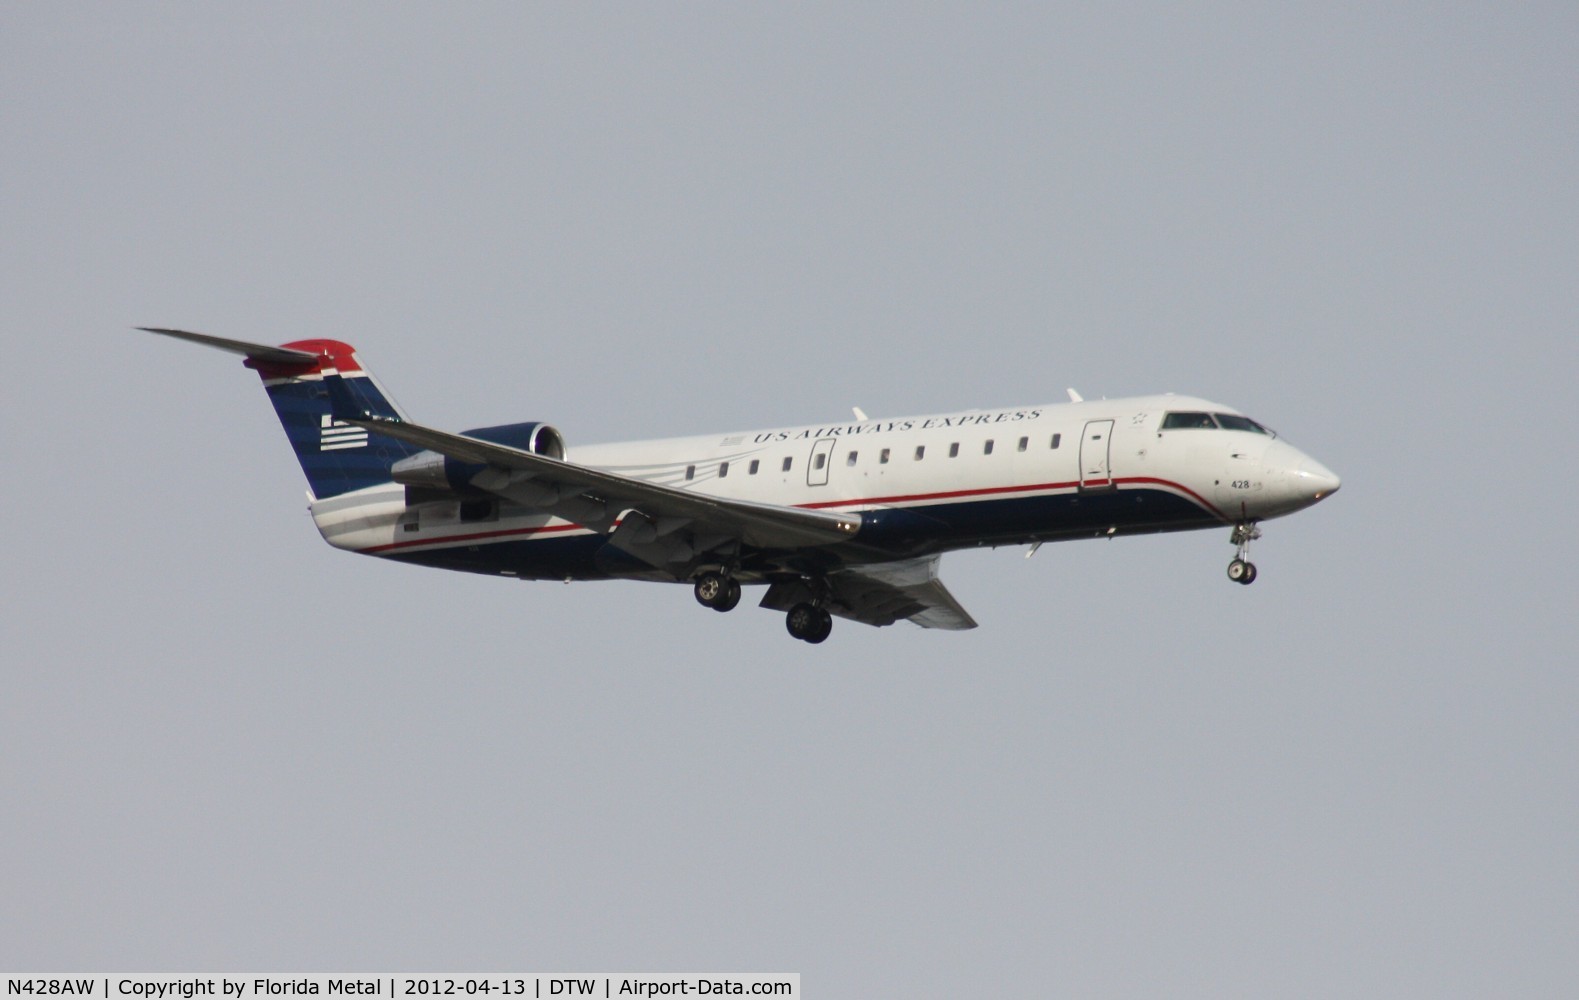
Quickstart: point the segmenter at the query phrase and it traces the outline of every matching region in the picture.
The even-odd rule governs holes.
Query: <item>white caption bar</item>
[[[344,974],[137,974],[125,973],[37,974],[3,973],[5,988],[0,1000],[86,997],[95,1000],[191,1000],[202,997],[261,1000],[310,996],[380,997],[389,1000],[437,1000],[441,998],[472,998],[476,1000],[563,998],[747,997],[801,998],[800,974],[717,973],[473,974],[402,974],[380,973]]]

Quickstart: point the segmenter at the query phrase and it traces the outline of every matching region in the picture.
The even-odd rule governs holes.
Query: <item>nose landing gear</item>
[[[1261,537],[1262,533],[1254,521],[1245,521],[1235,525],[1230,540],[1236,547],[1236,557],[1229,565],[1227,571],[1229,579],[1239,584],[1248,585],[1256,580],[1257,570],[1254,564],[1249,561],[1249,548],[1250,542]]]

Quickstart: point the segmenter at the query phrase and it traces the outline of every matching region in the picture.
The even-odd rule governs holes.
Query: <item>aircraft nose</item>
[[[1341,489],[1341,481],[1339,477],[1320,463],[1307,456],[1301,460],[1295,470],[1294,475],[1303,494],[1312,502],[1318,501]]]
[[[1323,499],[1340,488],[1341,482],[1338,476],[1308,455],[1284,441],[1279,440],[1272,443],[1265,455],[1267,486],[1264,503],[1268,516],[1278,516],[1305,508]]]

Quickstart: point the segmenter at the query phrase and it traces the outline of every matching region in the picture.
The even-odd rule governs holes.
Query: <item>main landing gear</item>
[[[1253,583],[1257,576],[1257,570],[1254,564],[1249,561],[1249,546],[1250,542],[1261,537],[1262,532],[1252,520],[1238,523],[1234,528],[1230,540],[1236,547],[1236,557],[1228,566],[1227,573],[1230,580],[1245,585]]]
[[[739,604],[742,594],[741,585],[731,577],[721,573],[709,571],[703,573],[696,578],[694,592],[697,602],[704,606],[720,612],[730,611]]]
[[[821,643],[829,637],[832,627],[832,615],[821,606],[823,597],[814,602],[808,601],[797,603],[786,613],[786,628],[792,637],[813,644]],[[742,598],[742,586],[727,572],[705,571],[694,579],[694,595],[699,604],[717,611],[726,612],[736,607]],[[818,593],[826,594],[826,588],[819,586]]]
[[[813,644],[819,644],[829,637],[832,627],[832,617],[827,611],[810,603],[801,602],[793,606],[786,615],[786,627],[791,637]]]

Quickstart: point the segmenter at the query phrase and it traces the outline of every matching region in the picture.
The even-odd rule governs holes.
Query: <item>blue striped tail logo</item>
[[[324,413],[320,417],[319,448],[320,452],[366,447],[368,443],[368,430],[336,419],[330,413]]]

